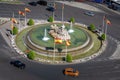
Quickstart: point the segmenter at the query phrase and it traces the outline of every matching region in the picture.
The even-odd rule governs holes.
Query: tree
[[[71,19],[70,17],[70,22],[75,23],[75,20],[73,16]]]
[[[48,22],[53,22],[54,20],[54,19],[51,15],[48,20]]]
[[[95,31],[96,28],[94,24],[90,24],[91,25],[87,28],[90,29],[88,30]]]
[[[67,62],[72,62],[72,55],[71,54],[67,54],[66,59]]]
[[[26,23],[30,26],[34,25],[34,20],[33,19],[29,19],[28,23]]]
[[[29,53],[28,51],[27,57],[32,60],[34,60],[35,56],[35,52],[31,51]]]
[[[101,37],[102,40],[106,40],[106,35],[104,34],[102,34]]]

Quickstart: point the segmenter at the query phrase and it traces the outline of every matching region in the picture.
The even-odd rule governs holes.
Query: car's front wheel
[[[20,69],[24,69],[25,67],[26,66],[21,66]]]

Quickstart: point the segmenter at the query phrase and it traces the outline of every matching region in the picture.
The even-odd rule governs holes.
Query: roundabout
[[[107,18],[112,21],[112,26],[110,27],[108,27],[107,39],[107,43],[105,43],[106,45],[105,50],[100,50],[103,48],[98,49],[95,52],[94,49],[92,49],[85,53],[90,53],[88,54],[83,53],[83,55],[77,56],[73,58],[73,62],[72,63],[68,63],[64,61],[61,60],[62,63],[60,65],[60,59],[58,63],[53,63],[53,58],[52,56],[50,60],[50,56],[45,56],[41,54],[40,55],[36,54],[36,58],[34,60],[30,60],[23,56],[24,54],[26,55],[28,54],[24,51],[28,50],[28,49],[24,43],[26,36],[25,36],[33,27],[34,26],[28,27],[20,32],[17,36],[14,36],[14,40],[13,40],[16,45],[13,45],[11,39],[7,38],[6,33],[4,32],[9,32],[5,30],[7,29],[11,29],[11,27],[7,25],[10,23],[6,23],[8,24],[6,25],[3,25],[1,31],[2,32],[0,36],[1,37],[0,41],[1,39],[1,54],[0,58],[1,64],[1,74],[0,78],[3,80],[17,80],[57,80],[55,79],[59,80],[63,79],[67,80],[71,79],[80,80],[119,80],[120,78],[119,73],[120,75],[120,65],[119,67],[120,61],[120,53],[119,55],[120,49],[120,43],[118,43],[120,39],[119,38],[119,16],[113,12],[111,11],[105,10],[107,9],[101,6],[101,9],[107,13],[101,13],[97,12],[94,17],[85,16],[85,15],[81,13],[84,11],[84,10],[67,6],[64,8],[66,9],[65,14],[68,16],[65,16],[64,21],[66,21],[71,17],[75,17],[75,21],[78,23],[80,23],[80,22],[85,24],[88,25],[94,22],[97,28],[98,29],[101,24],[103,15],[107,15]],[[38,20],[45,20],[49,18],[44,14],[51,14],[48,12],[46,12],[45,8],[44,8],[41,6],[34,7],[30,7],[32,12],[31,11],[32,14],[27,16],[32,16],[27,18],[32,18]],[[18,8],[22,11],[25,6],[20,5],[22,6],[17,7],[16,5],[11,5],[1,4],[1,15],[4,14],[4,15],[8,14],[9,17],[11,17],[11,11],[18,11]],[[12,66],[9,65],[9,61],[11,61],[11,59],[16,59],[21,61],[26,64],[26,69],[21,71],[22,70],[17,69]],[[63,70],[68,67],[69,68],[70,67],[76,69],[80,72],[80,75],[76,78],[77,77],[72,77],[66,76],[63,74]],[[58,17],[61,16],[60,8],[62,7],[57,6],[56,14],[57,13],[59,13],[55,19],[56,20],[60,20],[62,19]],[[97,42],[98,41],[94,41],[95,45],[96,49],[98,45]],[[99,54],[98,55],[96,54],[100,52],[99,51],[103,51]],[[75,63],[75,60],[79,61],[77,62],[79,63]],[[16,47],[19,51],[19,52],[15,49]],[[45,30],[46,29],[43,29],[43,33]],[[57,61],[58,61],[56,58],[54,59]],[[79,13],[80,14],[75,14],[75,13]],[[96,35],[94,32],[93,35]],[[42,21],[41,23],[38,23],[41,25]],[[95,40],[93,36],[93,40]],[[15,15],[17,15],[16,12]],[[97,37],[98,36],[94,37],[97,38]],[[10,46],[7,45],[10,44]],[[104,46],[104,45],[105,44],[101,45]],[[50,63],[51,61],[52,65]],[[47,36],[48,38],[48,33]],[[43,40],[43,35],[42,38]],[[8,44],[5,43],[7,42]],[[84,56],[86,55],[87,57]]]
[[[49,33],[51,29],[52,30],[50,26],[52,25],[56,25],[60,28],[62,25],[62,23],[61,22],[57,22],[53,23],[47,23],[35,25],[31,27],[29,27],[23,30],[16,36],[15,41],[18,48],[26,54],[28,53],[25,51],[34,51],[36,53],[36,57],[35,60],[37,60],[41,59],[45,61],[53,61],[53,59],[58,62],[67,62],[63,60],[65,58],[67,54],[71,54],[72,56],[73,62],[79,61],[88,58],[90,56],[94,56],[100,51],[102,47],[102,43],[101,42],[98,38],[99,37],[96,33],[89,31],[86,27],[76,24],[78,23],[73,24],[73,26],[72,30],[74,30],[74,32],[70,33],[69,32],[71,24],[72,23],[66,22],[65,23],[65,28],[69,35],[70,35],[70,40],[69,38],[70,44],[69,42],[70,46],[66,45],[66,39],[61,41],[63,42],[61,43],[55,43],[55,38]],[[45,38],[47,38],[46,40],[42,40]]]

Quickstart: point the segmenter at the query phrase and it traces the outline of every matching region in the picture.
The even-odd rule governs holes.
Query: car
[[[39,0],[37,3],[44,6],[47,6],[47,1],[43,0]]]
[[[52,12],[56,11],[55,10],[55,8],[51,6],[49,6],[45,9]]]
[[[25,64],[18,60],[14,60],[10,62],[10,64],[21,69],[24,69],[25,68]]]
[[[94,12],[90,11],[88,11],[83,14],[90,16],[94,16],[95,15]]]
[[[65,75],[74,76],[76,77],[79,76],[79,71],[72,68],[65,68],[64,73]]]
[[[109,7],[108,8],[115,10],[119,9],[118,8],[118,7],[112,4],[107,6]]]
[[[29,4],[32,6],[37,6],[37,2],[30,2]]]

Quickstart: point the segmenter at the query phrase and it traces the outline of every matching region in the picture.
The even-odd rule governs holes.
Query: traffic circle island
[[[31,50],[35,52],[36,54],[35,60],[37,60],[45,62],[50,62],[52,63],[54,59],[54,62],[61,63],[61,62],[66,63],[65,58],[67,54],[71,54],[73,59],[72,62],[78,62],[91,56],[95,54],[101,50],[102,46],[101,40],[98,39],[98,35],[95,33],[90,31],[85,27],[78,24],[72,24],[72,29],[71,27],[71,23],[66,22],[65,24],[64,22],[64,28],[68,33],[64,35],[64,32],[56,36],[59,36],[59,38],[61,34],[62,42],[63,43],[57,43],[55,42],[56,38],[57,37],[53,37],[57,34],[54,33],[54,36],[51,35],[50,32],[52,30],[52,31],[56,31],[54,29],[51,29],[51,26],[52,25],[58,26],[55,28],[60,28],[57,30],[60,31],[59,29],[63,28],[63,24],[59,22],[60,23],[55,22],[53,23],[47,23],[35,25],[30,27],[30,26],[21,31],[20,32],[17,36],[16,34],[15,40],[17,47],[23,52],[27,55],[27,51]],[[69,39],[68,45],[66,45],[66,43]],[[72,30],[72,32],[68,32],[71,30]],[[65,36],[68,34],[69,34],[69,36]],[[56,32],[58,33],[60,32]]]

